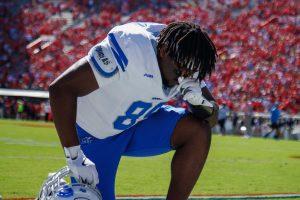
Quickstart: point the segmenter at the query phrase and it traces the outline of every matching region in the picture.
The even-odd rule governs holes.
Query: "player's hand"
[[[218,120],[218,115],[219,107],[217,103],[213,101],[210,102],[213,104],[213,107],[211,116],[206,119],[207,122],[209,123],[210,127],[213,127],[217,124]]]
[[[99,182],[98,173],[95,164],[85,156],[80,147],[81,146],[75,146],[73,147],[65,148],[64,147],[66,156],[67,164],[75,179],[77,179],[79,182],[84,183],[91,185],[95,187]]]
[[[192,105],[197,106],[201,106],[199,105],[205,106],[211,108],[213,108],[213,104],[210,102],[204,97],[203,97],[200,84],[196,79],[186,78],[185,79],[179,78],[178,80],[181,93],[183,95],[183,99]]]

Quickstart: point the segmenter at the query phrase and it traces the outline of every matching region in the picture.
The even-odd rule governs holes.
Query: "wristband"
[[[78,146],[66,147],[64,147],[64,150],[66,158],[71,158],[73,160],[77,158],[81,150],[80,145],[76,145]]]

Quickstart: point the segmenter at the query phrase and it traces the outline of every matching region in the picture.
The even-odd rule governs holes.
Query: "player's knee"
[[[197,140],[201,145],[205,145],[206,146],[210,144],[211,138],[211,129],[208,123],[204,121],[200,120],[195,120],[194,125],[193,123],[194,129],[193,127],[194,132],[193,133],[193,137],[191,137],[191,140]]]
[[[174,148],[177,148],[184,145],[191,144],[209,146],[211,138],[211,129],[209,125],[209,124],[190,115],[181,120],[174,134],[173,133],[172,143]]]

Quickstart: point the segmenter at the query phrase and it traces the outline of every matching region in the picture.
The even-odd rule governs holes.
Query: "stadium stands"
[[[281,103],[281,108],[289,113],[300,113],[300,87],[296,80],[300,79],[299,39],[296,39],[296,32],[299,32],[299,20],[296,21],[298,6],[294,0],[271,1],[237,0],[227,1],[223,0],[175,1],[170,0],[142,1],[135,0],[121,1],[102,1],[96,4],[93,0],[80,1],[46,1],[24,1],[25,3],[18,5],[7,1],[0,4],[1,21],[0,42],[1,46],[0,53],[0,87],[30,89],[47,90],[49,85],[60,73],[77,60],[85,55],[92,46],[103,39],[108,30],[117,24],[125,23],[129,21],[152,21],[166,23],[179,20],[190,21],[197,23],[204,27],[211,36],[217,47],[219,56],[216,72],[207,80],[207,84],[212,90],[219,102],[226,103],[231,109],[239,111],[251,104],[254,110],[265,112],[276,101]]]

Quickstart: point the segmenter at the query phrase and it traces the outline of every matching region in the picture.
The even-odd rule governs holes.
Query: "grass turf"
[[[247,139],[229,136],[224,137],[218,136],[213,136],[211,150],[206,164],[201,176],[194,189],[193,194],[209,195],[214,194],[250,194],[283,193],[300,193],[300,142],[279,140],[279,141],[256,138]],[[3,198],[22,197],[35,197],[43,181],[49,172],[54,171],[65,165],[63,154],[53,123],[16,121],[12,120],[0,120],[0,193]],[[138,194],[147,195],[162,195],[166,194],[170,177],[170,162],[172,158],[173,152],[159,156],[144,158],[139,158],[123,157],[117,174],[116,191],[117,195],[134,195]]]

